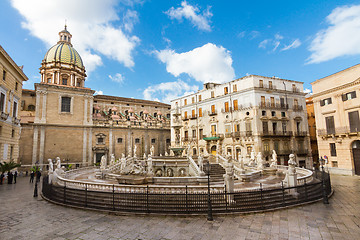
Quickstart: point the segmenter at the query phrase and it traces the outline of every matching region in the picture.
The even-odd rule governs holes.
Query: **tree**
[[[13,169],[21,166],[21,164],[16,163],[12,161],[8,162],[5,162],[1,163],[0,161],[0,170],[3,174],[4,173],[8,171],[11,171]]]

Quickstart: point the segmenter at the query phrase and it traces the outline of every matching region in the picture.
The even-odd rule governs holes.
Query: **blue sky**
[[[83,58],[88,76],[85,86],[104,94],[169,102],[173,98],[201,89],[204,82],[225,82],[251,74],[277,77],[305,82],[304,87],[311,90],[310,82],[359,63],[360,51],[360,1],[337,1],[333,0],[303,1],[229,1],[121,0],[117,1],[113,0],[5,0],[0,2],[0,43],[18,65],[24,65],[24,72],[30,78],[23,88],[33,89],[33,84],[40,81],[39,69],[40,64],[47,50],[58,41],[58,32],[62,30],[66,18],[69,32],[73,35],[72,41],[75,48]]]

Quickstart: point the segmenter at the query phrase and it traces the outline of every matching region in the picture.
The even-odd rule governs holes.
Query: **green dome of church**
[[[69,43],[65,42],[59,42],[59,43],[50,48],[47,52],[44,59],[45,62],[48,63],[55,61],[58,62],[70,64],[74,64],[80,68],[84,68],[82,60],[79,54]]]
[[[84,69],[84,66],[81,58],[79,54],[73,47],[71,43],[71,41],[72,35],[67,31],[67,27],[65,24],[65,29],[58,33],[60,38],[57,44],[50,48],[47,52],[44,58],[43,62],[46,63],[54,62],[59,62],[69,64],[74,64],[80,68]]]

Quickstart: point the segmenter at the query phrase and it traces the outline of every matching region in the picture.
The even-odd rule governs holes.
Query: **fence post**
[[[260,190],[261,204],[261,208],[263,209],[264,208],[263,199],[263,194],[262,183],[260,183]]]
[[[305,201],[307,201],[308,200],[307,187],[306,179],[304,179],[304,183],[305,193]]]
[[[147,209],[148,214],[149,212],[149,186],[147,185],[146,200],[147,201],[146,203]]]
[[[63,195],[63,201],[65,205],[66,202],[66,183],[64,180],[64,184]]]
[[[285,206],[285,194],[284,185],[283,181],[281,181],[282,185],[282,205]]]
[[[86,182],[85,187],[85,207],[87,207],[87,193],[88,185]]]
[[[188,188],[186,184],[186,211],[188,214]]]
[[[112,191],[112,201],[113,211],[115,211],[115,196],[114,183],[113,185],[112,188],[113,186]]]
[[[226,212],[228,211],[228,207],[227,198],[227,194],[226,185],[224,186],[225,198]]]

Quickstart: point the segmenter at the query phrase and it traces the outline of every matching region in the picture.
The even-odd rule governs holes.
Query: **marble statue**
[[[122,152],[121,158],[125,158],[125,154],[123,153]]]
[[[48,159],[49,165],[49,170],[48,171],[50,174],[53,173],[54,169],[53,168],[53,164],[52,159]]]
[[[204,163],[202,155],[200,153],[200,156],[198,158],[198,162],[200,171],[203,172]]]
[[[143,158],[145,161],[147,159],[146,154],[147,153],[144,153]]]
[[[179,176],[182,177],[186,176],[185,175],[185,169],[183,168],[181,168],[179,172]]]
[[[172,156],[172,157],[176,155],[174,153],[173,150],[170,149],[170,156]]]
[[[125,170],[126,164],[126,158],[124,157],[124,153],[123,156],[120,160],[120,172],[123,172],[124,168]]]
[[[256,154],[253,148],[250,155],[250,160],[248,164],[250,165],[248,166],[254,166],[255,164],[255,154]]]
[[[166,150],[165,152],[165,156],[169,156],[168,152]]]
[[[167,176],[169,177],[173,177],[174,176],[173,171],[171,168],[168,168],[167,171]]]
[[[105,156],[104,154],[101,158],[100,167],[101,170],[105,170],[107,165],[107,161]]]
[[[244,169],[244,160],[241,154],[239,153],[238,157],[240,164],[240,168],[243,169]]]
[[[277,155],[275,150],[273,150],[271,163],[270,166],[271,167],[275,167],[277,164]]]
[[[56,157],[56,165],[57,169],[61,169],[61,162],[60,157]]]
[[[263,170],[265,166],[264,165],[264,161],[262,157],[262,153],[260,151],[257,156],[257,169],[259,170]]]
[[[136,155],[137,149],[137,145],[135,145],[133,151],[133,157],[135,158],[138,156]]]
[[[150,155],[153,156],[154,156],[154,149],[155,151],[154,146],[153,144],[150,149]]]
[[[190,151],[191,153],[191,146],[192,145],[188,144],[187,151],[187,156],[190,156],[191,155]]]
[[[113,154],[111,154],[110,161],[110,166],[113,166],[115,163],[115,155]]]
[[[151,175],[153,175],[153,169],[152,158],[150,155],[147,160],[147,173]]]

